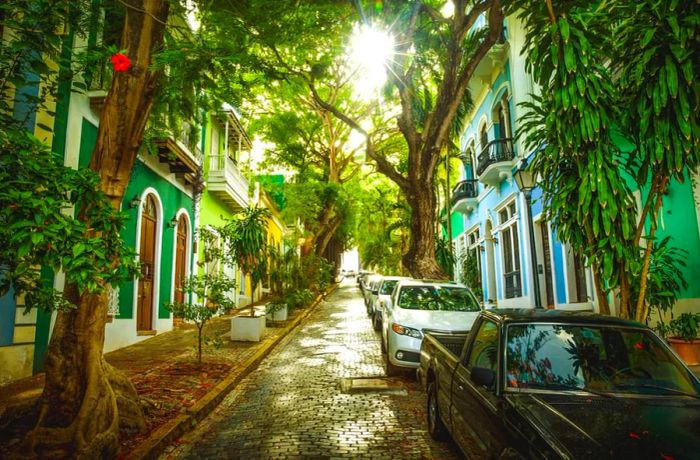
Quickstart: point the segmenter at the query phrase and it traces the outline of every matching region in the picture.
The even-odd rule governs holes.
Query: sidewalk
[[[209,346],[203,349],[201,369],[196,363],[197,329],[192,325],[183,325],[181,329],[163,333],[139,343],[106,354],[105,358],[109,363],[125,372],[134,384],[140,396],[146,415],[147,430],[142,434],[121,439],[120,458],[131,459],[155,458],[165,447],[188,431],[200,420],[208,415],[216,406],[245,376],[256,368],[259,363],[283,337],[304,320],[323,298],[319,296],[308,308],[293,311],[285,322],[273,323],[268,320],[266,332],[260,342],[233,342],[228,338],[231,315],[214,318],[205,328],[204,336],[220,339],[220,347]],[[44,383],[43,373],[0,387],[0,418],[7,407],[20,403],[28,403],[40,396]],[[18,439],[5,439],[0,438],[0,451],[16,443]],[[259,311],[264,307],[255,307]]]

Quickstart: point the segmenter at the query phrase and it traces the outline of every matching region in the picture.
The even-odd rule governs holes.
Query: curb
[[[290,322],[279,335],[267,343],[261,345],[260,349],[236,368],[194,405],[157,429],[145,440],[123,458],[127,460],[149,460],[157,458],[165,449],[169,445],[175,440],[191,430],[204,418],[211,413],[216,406],[247,376],[256,369],[262,360],[293,330],[313,312],[320,303],[324,300],[339,286],[334,283],[324,294],[319,294],[312,304]]]

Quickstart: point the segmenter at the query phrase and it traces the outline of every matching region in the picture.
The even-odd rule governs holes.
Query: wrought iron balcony
[[[453,212],[458,212],[465,214],[470,212],[475,209],[478,201],[477,199],[478,195],[478,181],[474,179],[459,181],[452,191],[451,203]]]
[[[511,175],[515,157],[513,149],[512,138],[495,139],[488,143],[481,152],[478,157],[478,164],[476,170],[481,182],[488,185],[496,185]]]

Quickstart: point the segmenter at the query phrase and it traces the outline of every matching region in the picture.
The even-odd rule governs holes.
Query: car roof
[[[600,314],[587,311],[574,311],[553,309],[533,308],[497,308],[495,309],[484,310],[484,314],[494,320],[505,323],[538,322],[552,322],[594,324],[600,325],[615,326],[640,327],[645,328],[648,327],[638,322]]]
[[[429,286],[452,287],[456,287],[467,288],[464,284],[458,283],[452,281],[446,280],[445,281],[431,280],[412,279],[403,279],[399,281],[399,286]]]
[[[382,281],[389,280],[398,280],[396,281],[405,280],[409,280],[412,278],[403,276],[396,276],[392,275],[390,276],[384,276],[382,279]]]

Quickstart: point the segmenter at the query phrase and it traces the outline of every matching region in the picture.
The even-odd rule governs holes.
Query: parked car
[[[382,345],[385,352],[386,375],[395,375],[405,368],[417,368],[419,364],[421,343],[425,331],[440,331],[445,332],[468,331],[481,309],[478,301],[467,287],[458,283],[414,280],[401,280],[394,289],[390,303],[382,311]]]
[[[385,276],[379,281],[377,289],[377,293],[372,304],[370,305],[369,314],[373,324],[374,330],[381,331],[382,325],[382,311],[385,305],[389,305],[391,301],[391,296],[394,289],[400,280],[409,280],[409,277],[395,276]]]
[[[482,312],[468,335],[427,333],[423,341],[418,376],[427,394],[428,431],[436,440],[449,432],[465,455],[471,458],[682,459],[697,458],[700,447],[700,382],[688,368],[652,330],[638,323],[591,313],[525,309],[496,309]]]
[[[368,276],[363,291],[365,306],[369,315],[369,309],[372,293],[374,291],[374,287],[377,281],[381,279],[382,275],[380,274],[373,274]]]
[[[360,288],[363,294],[365,293],[369,279],[375,273],[368,272],[364,272],[358,277]]]

